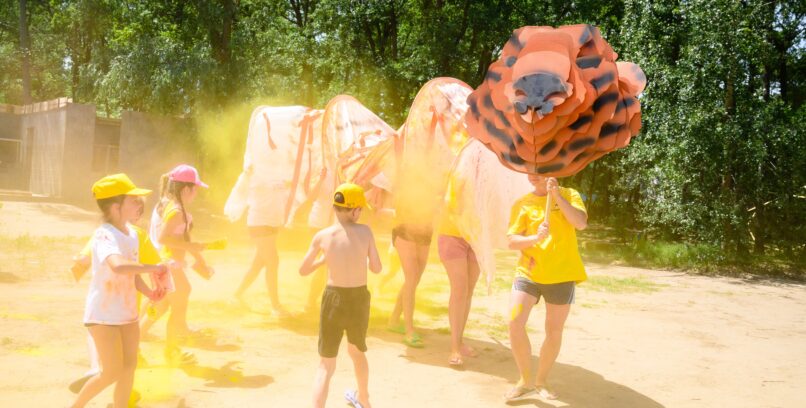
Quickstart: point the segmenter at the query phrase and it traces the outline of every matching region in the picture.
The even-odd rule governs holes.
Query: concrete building
[[[91,184],[103,175],[124,172],[129,174],[136,184],[157,190],[160,175],[181,162],[196,162],[197,157],[190,145],[195,133],[190,120],[152,115],[130,111],[124,112],[120,119],[98,117],[94,105],[72,103],[67,97],[23,106],[0,104],[0,193],[6,195],[45,197],[86,206],[92,204]]]

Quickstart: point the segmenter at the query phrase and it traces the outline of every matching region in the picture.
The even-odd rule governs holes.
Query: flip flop
[[[410,347],[415,348],[424,348],[424,344],[420,335],[415,333],[415,334],[410,337],[405,337],[403,341],[404,344]]]
[[[536,391],[536,388],[532,387],[516,386],[509,391],[505,396],[505,400],[508,402],[515,401]]]
[[[463,359],[459,356],[453,356],[449,361],[449,365],[453,367],[461,367],[463,364]]]
[[[355,390],[349,390],[345,391],[344,396],[348,403],[349,404],[355,408],[363,408],[362,404],[359,401],[357,395],[357,391]]]
[[[559,398],[556,394],[549,390],[544,386],[536,386],[535,390],[537,393],[537,395],[544,399],[549,400],[555,400]]]

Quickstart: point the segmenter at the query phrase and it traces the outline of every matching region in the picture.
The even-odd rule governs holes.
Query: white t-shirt
[[[152,244],[158,252],[161,250],[161,244],[159,243],[160,231],[162,224],[162,216],[158,210],[159,203],[153,208],[149,228],[149,238]]]
[[[110,224],[104,223],[94,232],[92,251],[92,278],[86,300],[84,318],[84,324],[124,325],[138,321],[137,300],[134,275],[124,275],[115,273],[105,261],[110,255],[119,255],[128,260],[138,261],[138,240],[135,230],[129,227],[129,235],[125,234]]]

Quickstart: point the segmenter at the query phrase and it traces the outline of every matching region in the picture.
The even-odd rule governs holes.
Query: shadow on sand
[[[247,376],[237,367],[238,361],[232,361],[225,364],[219,368],[209,367],[198,365],[182,367],[181,370],[191,377],[203,379],[207,381],[203,386],[215,388],[259,388],[264,387],[274,382],[274,380],[271,376],[263,375],[255,375]]]
[[[600,374],[581,367],[557,362],[552,369],[551,378],[551,389],[559,395],[558,402],[568,407],[611,407],[656,408],[664,406],[651,398],[623,385],[607,380]],[[504,379],[513,386],[518,379],[517,368],[512,357],[510,349],[494,337],[490,341],[469,339],[465,342],[480,352],[479,357],[465,359],[464,365],[452,370],[459,371],[472,371]],[[420,330],[426,343],[426,347],[422,349],[407,348],[402,357],[412,362],[442,367],[451,370],[447,364],[450,336],[435,330]],[[532,394],[506,405],[515,406],[553,407],[557,405],[547,403]],[[402,336],[382,330],[372,330],[371,336],[390,342],[401,342]],[[508,390],[502,390],[502,404],[504,393]]]

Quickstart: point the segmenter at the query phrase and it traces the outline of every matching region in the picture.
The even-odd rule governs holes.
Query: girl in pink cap
[[[185,255],[190,254],[196,261],[192,268],[204,278],[209,279],[214,272],[206,263],[200,251],[206,248],[205,244],[192,241],[190,235],[192,227],[192,216],[186,209],[193,202],[198,194],[199,187],[208,188],[208,185],[201,181],[197,170],[189,165],[183,164],[176,167],[164,176],[162,182],[162,198],[155,208],[150,227],[152,242],[159,247],[162,258],[170,261],[170,268],[175,290],[167,296],[164,301],[154,304],[154,317],[142,325],[144,332],[163,314],[170,308],[171,312],[167,324],[166,360],[172,365],[191,364],[195,363],[195,358],[192,353],[182,352],[179,346],[183,338],[187,338],[195,334],[189,328],[187,322],[187,311],[191,285],[186,273]]]

